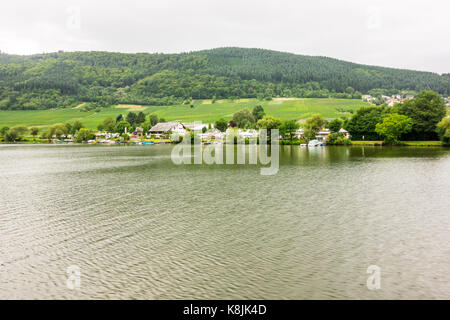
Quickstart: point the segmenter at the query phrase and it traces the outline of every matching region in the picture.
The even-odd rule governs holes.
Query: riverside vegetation
[[[384,140],[384,144],[402,144],[400,140],[409,140],[416,141],[441,139],[443,145],[449,145],[450,133],[450,118],[446,116],[446,108],[443,100],[440,95],[432,91],[422,91],[415,98],[393,107],[381,106],[372,106],[359,108],[351,117],[333,119],[329,121],[319,114],[313,115],[301,124],[295,119],[282,120],[271,115],[267,115],[260,104],[251,109],[247,108],[236,111],[232,116],[231,122],[223,118],[215,120],[214,127],[223,132],[229,127],[235,127],[243,129],[267,129],[270,137],[270,130],[279,128],[283,144],[300,144],[315,138],[318,132],[326,126],[330,129],[327,144],[351,144],[351,141],[339,131],[343,128],[348,130],[352,137],[357,139],[378,140]],[[154,113],[148,115],[142,111],[138,113],[130,112],[125,116],[120,113],[116,118],[108,117],[96,125],[99,131],[119,133],[127,140],[126,129],[130,132],[139,127],[145,132],[158,122],[165,122],[165,118],[160,118]],[[62,123],[51,126],[40,134],[40,138],[50,141],[54,138],[58,139],[69,134],[73,135],[76,142],[82,142],[94,138],[94,133],[77,120],[73,123]],[[23,137],[28,130],[32,137],[31,141],[38,141],[36,137],[39,133],[39,128],[35,127],[16,126],[11,128],[5,126],[0,129],[0,137],[6,142],[29,141],[31,140]],[[299,138],[296,131],[303,126],[303,135]]]

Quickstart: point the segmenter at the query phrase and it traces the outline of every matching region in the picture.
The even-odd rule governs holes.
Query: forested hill
[[[362,93],[374,92],[390,94],[402,91],[419,91],[425,89],[431,89],[445,95],[450,95],[450,76],[432,73],[361,65],[329,58],[298,55],[261,49],[221,48],[180,54],[131,54],[100,52],[63,52],[25,56],[0,54],[0,110],[27,109],[45,109],[61,107],[73,107],[85,101],[96,107],[119,103],[164,105],[178,103],[192,99],[223,98],[268,98],[277,96],[292,97],[322,97],[359,98]]]

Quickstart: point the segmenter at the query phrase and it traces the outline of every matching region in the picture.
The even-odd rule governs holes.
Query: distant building
[[[328,129],[323,129],[317,133],[316,138],[319,142],[326,142],[326,141],[328,137],[331,133]]]
[[[190,130],[191,131],[202,131],[203,127],[204,128],[208,129],[209,124],[199,123],[182,123],[185,128]],[[212,126],[213,128],[213,125]]]
[[[386,104],[387,105],[391,107],[392,107],[397,103],[401,103],[404,101],[400,99],[391,99],[389,100],[388,100],[385,102]]]
[[[180,135],[184,135],[186,132],[186,128],[182,123],[178,122],[167,122],[165,123],[158,123],[152,127],[149,131],[149,134],[160,134],[177,133]]]
[[[134,135],[139,136],[141,136],[143,133],[143,128],[141,127],[137,127],[135,130]]]
[[[245,130],[243,130],[239,129],[239,135],[243,138],[257,138],[259,135],[258,131],[253,129]]]
[[[375,98],[370,95],[363,95],[362,98],[362,100],[367,102],[371,102],[375,100]]]
[[[302,128],[298,128],[300,129],[297,129],[295,133],[295,137],[298,139],[300,139],[304,138],[304,129]]]
[[[349,139],[350,139],[350,135],[348,131],[342,128],[339,130],[339,133],[343,134],[344,138]]]
[[[405,94],[405,99],[414,99],[414,95],[408,94],[406,96]]]
[[[225,133],[220,131],[221,130],[215,129],[211,132],[210,131],[211,137],[212,139],[219,140],[224,138],[225,137]]]

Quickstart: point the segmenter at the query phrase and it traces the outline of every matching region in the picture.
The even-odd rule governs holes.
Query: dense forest
[[[63,52],[23,56],[0,54],[0,110],[27,110],[72,107],[88,101],[85,107],[96,108],[118,103],[129,104],[166,105],[188,102],[192,99],[254,98],[267,99],[278,96],[283,97],[317,97],[360,98],[362,94],[373,91],[391,94],[403,91],[418,91],[430,89],[446,96],[450,94],[450,76],[432,73],[362,65],[324,57],[305,56],[260,49],[225,48],[178,54],[131,54],[100,52]]]

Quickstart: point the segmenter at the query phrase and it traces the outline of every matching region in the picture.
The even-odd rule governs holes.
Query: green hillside
[[[0,54],[0,110],[42,110],[60,108],[71,108],[83,102],[90,102],[91,109],[107,107],[116,104],[132,104],[165,106],[181,104],[192,99],[222,99],[287,97],[308,98],[360,98],[361,94],[380,88],[388,95],[402,91],[419,91],[425,89],[431,89],[445,95],[450,94],[450,76],[432,73],[362,65],[324,57],[315,57],[258,49],[226,48],[209,50],[179,54],[130,54],[103,52],[63,52],[25,56]]]
[[[271,101],[261,101],[254,99],[242,99],[237,101],[219,100],[213,104],[211,100],[197,100],[193,102],[193,108],[189,105],[155,106],[116,106],[109,108],[104,108],[99,112],[90,111],[85,113],[79,108],[71,108],[51,110],[0,111],[0,127],[5,126],[11,127],[17,125],[48,127],[57,123],[73,122],[80,119],[84,125],[92,129],[96,128],[97,124],[109,116],[114,118],[120,114],[125,114],[131,111],[142,111],[147,114],[154,113],[168,121],[175,120],[190,122],[197,121],[212,122],[221,118],[231,119],[234,112],[243,108],[252,108],[257,105],[262,105],[266,113],[280,118],[284,120],[306,118],[315,113],[319,113],[328,118],[346,117],[359,108],[368,104],[360,100],[350,99],[324,99],[304,98],[288,99],[276,98]]]

